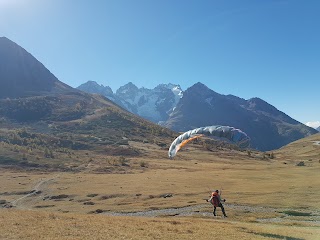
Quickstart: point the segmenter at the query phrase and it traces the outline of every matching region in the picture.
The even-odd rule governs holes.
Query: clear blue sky
[[[260,97],[295,119],[304,123],[311,121],[320,121],[319,97],[320,83],[320,0],[250,0],[230,0],[226,1],[218,0],[43,0],[0,0],[0,36],[5,36],[23,47],[32,54],[63,82],[75,87],[89,80],[93,80],[101,84],[110,86],[114,90],[130,81],[140,87],[152,88],[161,83],[179,83],[184,90],[197,82],[201,82],[220,94],[232,94],[243,98]]]

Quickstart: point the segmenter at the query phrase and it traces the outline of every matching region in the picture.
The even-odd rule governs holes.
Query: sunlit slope
[[[317,134],[313,135],[312,135],[308,137],[295,141],[281,148],[275,152],[278,156],[280,156],[284,158],[290,159],[311,160],[320,160],[320,133]]]

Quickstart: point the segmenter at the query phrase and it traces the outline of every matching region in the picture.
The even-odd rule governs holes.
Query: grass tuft
[[[253,234],[265,237],[278,239],[291,240],[304,240],[303,238],[299,238],[287,236],[275,234],[265,233],[255,233]]]

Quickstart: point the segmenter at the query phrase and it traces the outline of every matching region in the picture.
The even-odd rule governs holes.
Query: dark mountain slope
[[[42,95],[52,93],[59,93],[71,91],[75,91],[74,89],[61,82],[47,69],[40,62],[24,49],[10,40],[4,37],[0,37],[0,98],[15,98],[29,96]]]
[[[246,100],[230,95],[221,95],[211,90],[203,84],[197,83],[185,91],[183,96],[168,120],[165,125],[167,127],[177,131],[184,131],[198,127],[212,125],[227,125],[236,127],[246,132],[252,138],[252,147],[263,151],[268,150],[276,149],[291,142],[309,135],[316,133],[316,131],[293,119],[261,99],[257,98]]]

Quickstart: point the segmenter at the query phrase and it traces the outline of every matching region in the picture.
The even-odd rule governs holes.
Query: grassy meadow
[[[312,157],[288,154],[294,150],[285,148],[274,152],[271,158],[269,153],[238,151],[226,148],[220,148],[209,151],[198,145],[192,144],[181,150],[173,161],[167,158],[167,150],[155,144],[138,142],[129,142],[130,147],[140,150],[141,156],[112,157],[99,152],[75,151],[71,160],[63,155],[49,161],[64,162],[80,171],[67,171],[5,167],[0,168],[0,202],[4,208],[0,209],[0,239],[178,239],[320,239],[320,177],[319,146],[313,145],[313,140],[300,143],[313,149]],[[204,200],[210,196],[210,190],[222,189],[222,198],[226,198],[225,207],[228,218],[222,218],[221,209],[217,209],[218,216],[213,218],[211,205]],[[165,209],[174,209],[184,209],[184,214],[166,213],[151,217],[141,216],[132,217],[129,213],[142,212],[149,212]],[[305,166],[295,166],[300,160],[305,160]],[[293,149],[300,148],[298,143]],[[114,216],[120,213],[124,216]]]

